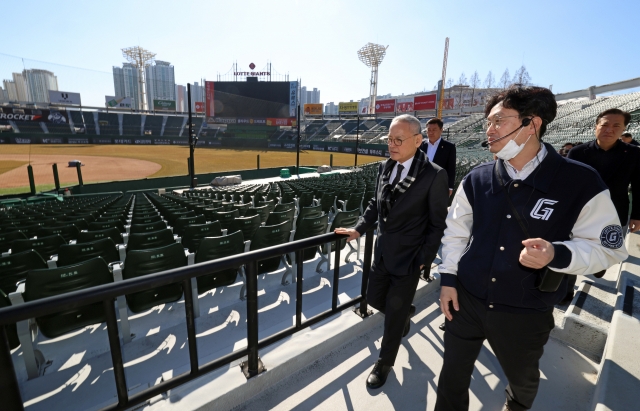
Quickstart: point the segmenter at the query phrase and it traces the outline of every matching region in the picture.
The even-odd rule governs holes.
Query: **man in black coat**
[[[630,145],[639,146],[640,144],[635,140],[630,132],[626,132],[622,134],[620,139],[624,142]]]
[[[445,228],[448,200],[448,178],[443,169],[429,161],[425,153],[418,149],[421,143],[421,126],[418,119],[410,115],[402,115],[395,118],[390,125],[388,140],[390,159],[382,163],[379,168],[375,194],[355,229],[337,228],[335,233],[349,235],[348,241],[358,238],[378,221],[378,227],[372,269],[369,279],[366,298],[370,305],[385,314],[384,332],[379,358],[367,380],[368,388],[380,388],[385,382],[388,374],[394,364],[402,338],[409,332],[410,316],[416,309],[411,304],[417,287],[421,267],[425,261],[434,261]]]
[[[636,193],[640,193],[640,148],[625,143],[620,139],[631,118],[630,114],[615,108],[604,111],[597,116],[595,130],[596,139],[587,143],[579,145],[569,151],[567,158],[581,162],[590,166],[598,172],[609,189],[611,198],[623,227],[628,222],[630,233],[640,230],[640,195],[635,196]],[[567,303],[571,301],[574,295],[574,287],[577,277],[570,276],[567,294],[561,303]],[[633,199],[633,206],[629,220],[629,201],[628,190],[631,184]],[[589,273],[600,279],[605,274],[606,269],[595,273]]]
[[[426,153],[429,160],[446,170],[448,176],[449,192],[451,196],[455,182],[456,158],[456,148],[454,144],[442,139],[443,123],[441,119],[437,118],[432,118],[427,123],[425,131],[428,139],[424,141],[419,148]]]

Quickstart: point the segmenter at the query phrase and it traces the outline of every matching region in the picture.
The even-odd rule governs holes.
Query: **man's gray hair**
[[[392,123],[397,122],[403,122],[409,124],[414,134],[421,134],[422,127],[420,122],[419,119],[412,115],[408,114],[403,114],[396,117],[392,120]]]

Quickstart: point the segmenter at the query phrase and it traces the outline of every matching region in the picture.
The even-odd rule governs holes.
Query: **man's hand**
[[[553,260],[555,254],[554,245],[540,238],[536,238],[532,239],[528,239],[521,242],[525,247],[520,254],[519,261],[523,266],[531,268],[538,269],[545,267]]]
[[[459,312],[458,295],[456,287],[441,286],[440,303],[440,307],[446,318],[450,321],[452,321],[453,317],[449,307],[449,303],[451,302],[455,310]]]
[[[451,189],[449,189],[449,198],[452,194],[453,190]]]
[[[356,239],[360,237],[360,233],[354,229],[345,228],[339,227],[341,228],[337,228],[333,231],[337,234],[345,234],[350,236],[347,239],[347,241],[351,241]]]
[[[637,231],[640,230],[640,220],[629,219],[629,230],[632,234],[633,233]]]

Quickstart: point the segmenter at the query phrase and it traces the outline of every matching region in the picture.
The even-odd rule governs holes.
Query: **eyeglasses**
[[[387,143],[388,145],[401,146],[403,142],[407,140],[411,137],[403,139],[397,138],[393,138],[389,136],[387,136]],[[420,135],[422,133],[417,133],[412,136]]]
[[[492,126],[497,130],[501,127],[502,123],[505,118],[519,117],[519,115],[506,116],[502,116],[502,117],[496,115],[492,120],[488,118],[484,120],[483,120],[482,124],[483,126],[483,130],[486,132]]]

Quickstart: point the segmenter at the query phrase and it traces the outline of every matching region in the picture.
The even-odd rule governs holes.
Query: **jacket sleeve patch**
[[[624,236],[620,225],[609,225],[603,229],[600,235],[600,238],[602,246],[612,249],[618,249],[622,247],[624,239]]]

